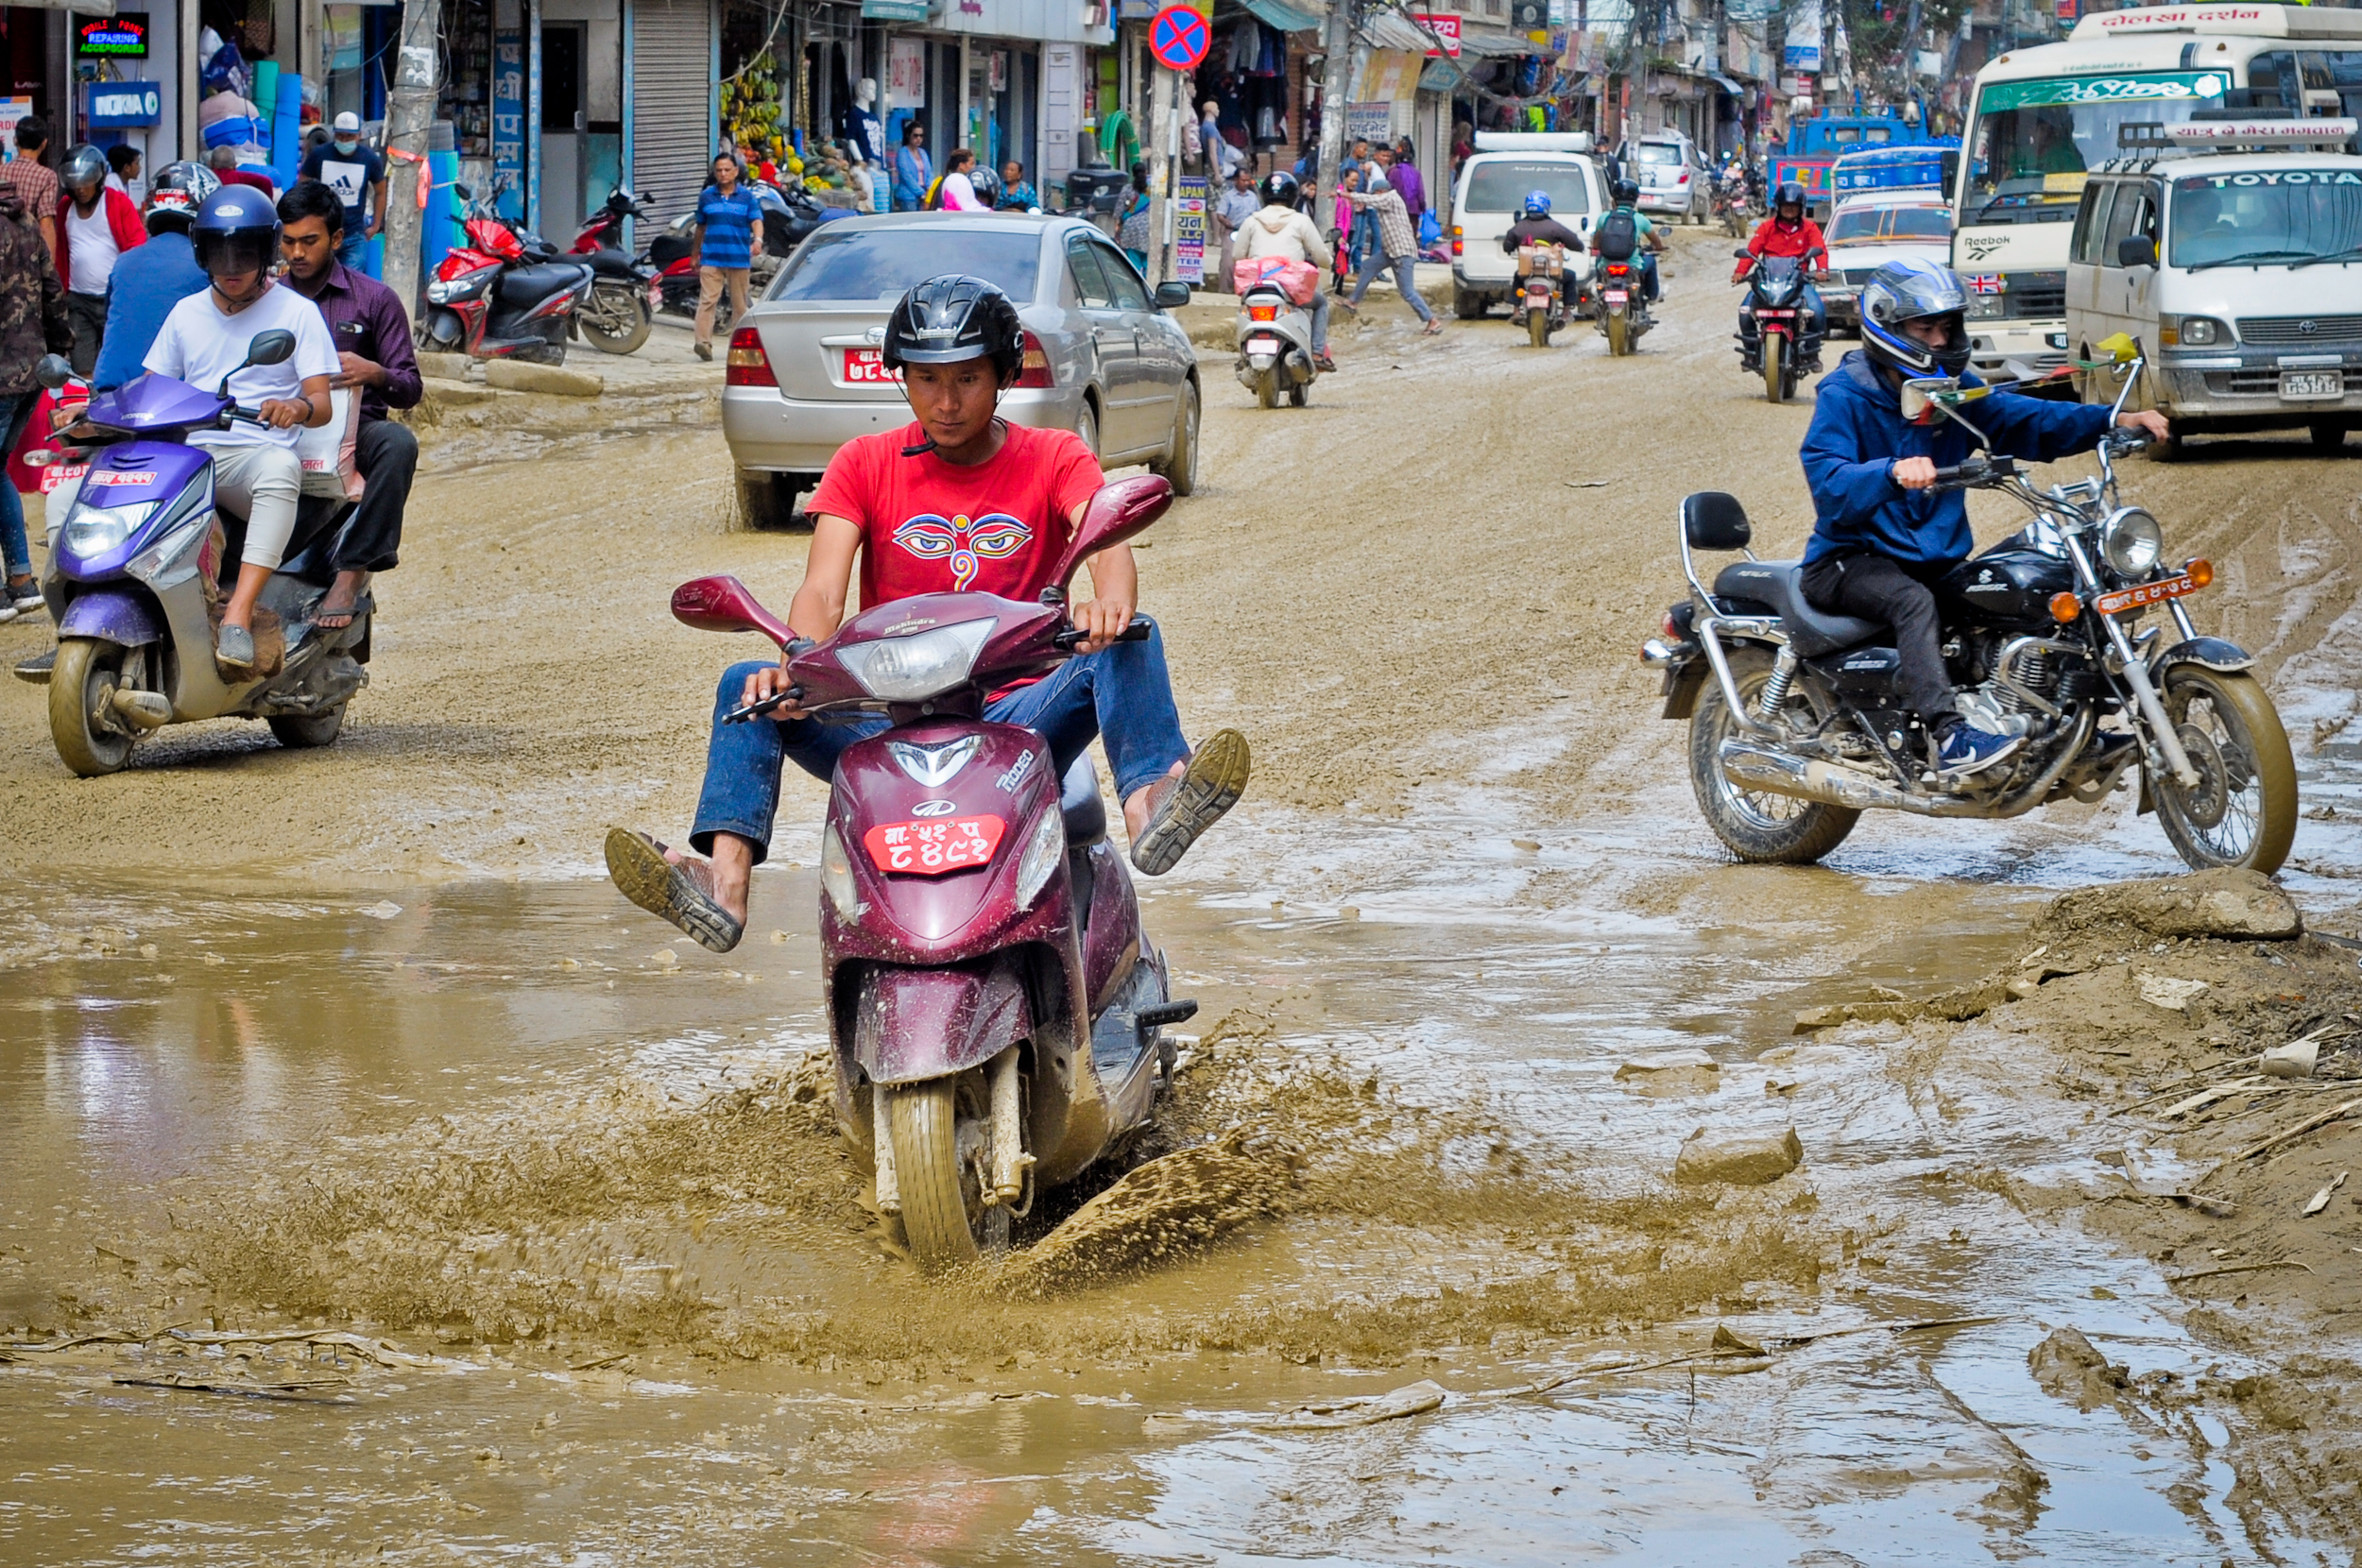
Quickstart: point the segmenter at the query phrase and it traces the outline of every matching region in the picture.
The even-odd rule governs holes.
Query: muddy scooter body
[[[1255,393],[1259,408],[1275,408],[1283,398],[1292,406],[1304,406],[1309,400],[1309,387],[1320,373],[1312,352],[1311,312],[1295,304],[1275,281],[1251,284],[1241,296],[1235,373],[1241,383]]]
[[[347,702],[368,682],[371,608],[366,597],[349,626],[322,631],[311,622],[334,575],[330,546],[351,504],[305,498],[292,549],[260,601],[282,622],[286,650],[280,670],[268,676],[227,682],[216,668],[208,579],[236,574],[235,552],[218,546],[212,462],[205,449],[187,443],[188,433],[257,418],[227,396],[228,378],[214,393],[151,372],[91,400],[83,420],[102,433],[102,443],[87,451],[78,491],[59,533],[42,588],[60,640],[48,690],[52,739],[67,766],[88,777],[123,768],[137,740],[165,724],[223,717],[264,718],[283,745],[326,745],[339,734]],[[248,364],[281,364],[294,351],[291,332],[260,333],[248,349]],[[50,355],[38,370],[43,385],[62,387],[71,372],[63,360]]]
[[[769,635],[786,652],[796,702],[820,722],[883,714],[891,727],[847,748],[836,768],[821,847],[820,936],[840,1127],[861,1159],[875,1166],[877,1202],[923,1270],[939,1271],[1000,1252],[1042,1188],[1069,1181],[1144,1124],[1172,1067],[1163,1028],[1194,1014],[1195,1003],[1171,1000],[1165,959],[1144,934],[1127,867],[1109,843],[1097,778],[1087,756],[1061,780],[1039,735],[981,718],[988,691],[1055,669],[1080,637],[1069,626],[1063,588],[1082,558],[1143,530],[1170,503],[1166,481],[1143,476],[1107,486],[1093,502],[1038,604],[979,593],[931,594],[882,604],[853,618],[824,644],[797,639],[731,577],[697,579],[675,591],[673,613],[693,627]]]

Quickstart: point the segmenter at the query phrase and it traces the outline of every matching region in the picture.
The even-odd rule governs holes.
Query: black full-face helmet
[[[183,161],[171,163],[159,171],[150,188],[145,225],[151,235],[166,231],[188,233],[202,201],[222,187],[218,177],[199,163]]]
[[[951,364],[981,357],[990,357],[1003,385],[1017,379],[1023,366],[1023,331],[1015,306],[998,286],[974,275],[943,274],[916,284],[899,299],[889,317],[881,354],[885,367],[896,372],[910,364]]]
[[[1791,180],[1782,182],[1776,189],[1773,204],[1775,216],[1790,206],[1796,207],[1800,219],[1806,208],[1806,196],[1804,188],[1800,183]]]
[[[1621,206],[1635,205],[1640,196],[1640,188],[1637,182],[1628,178],[1619,178],[1612,183],[1610,195],[1613,203]]]
[[[1300,197],[1300,183],[1292,173],[1282,170],[1274,172],[1263,179],[1258,187],[1260,197],[1265,204],[1294,208]]]
[[[245,185],[224,185],[201,201],[190,230],[197,264],[212,277],[261,271],[276,258],[281,226],[274,205],[266,193]]]
[[[1859,305],[1862,344],[1866,356],[1908,377],[1959,376],[1969,365],[1972,346],[1964,325],[1969,295],[1960,277],[1946,266],[1920,258],[1906,258],[1881,265],[1862,290]],[[1907,322],[1935,318],[1944,325],[1943,346],[1932,349],[1903,330]]]

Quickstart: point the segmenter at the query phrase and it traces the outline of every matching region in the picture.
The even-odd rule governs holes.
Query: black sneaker
[[[22,661],[14,666],[14,673],[18,679],[36,685],[48,685],[57,656],[58,650],[53,646],[50,650]]]

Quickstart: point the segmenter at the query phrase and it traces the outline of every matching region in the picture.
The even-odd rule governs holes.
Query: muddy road
[[[664,617],[673,582],[726,569],[784,604],[802,540],[730,532],[721,442],[705,428],[469,428],[431,438],[401,571],[383,581],[375,681],[329,752],[282,753],[257,725],[169,730],[116,778],[71,780],[49,750],[39,690],[0,688],[0,1561],[367,1561],[1225,1562],[2347,1562],[2362,1534],[2352,1461],[2353,1187],[2310,1220],[2295,1212],[2342,1156],[2335,1124],[2211,1219],[2162,1196],[2241,1144],[2185,1149],[2140,1102],[2328,1019],[2326,1075],[2338,1061],[2357,899],[2362,460],[2260,439],[2127,471],[2180,548],[2218,565],[2198,619],[2255,649],[2298,744],[2309,809],[2285,882],[2315,934],[2286,947],[2079,924],[2074,968],[1963,1019],[1915,1000],[2007,984],[2062,890],[2180,869],[2124,796],[1994,828],[1869,819],[1822,869],[1733,868],[1703,828],[1636,649],[1674,596],[1676,502],[1708,486],[1741,495],[1768,554],[1801,543],[1809,516],[1793,457],[1808,407],[1767,407],[1736,368],[1720,240],[1686,235],[1660,331],[1620,364],[1583,332],[1536,352],[1495,320],[1426,340],[1380,296],[1305,411],[1266,414],[1209,366],[1205,486],[1147,537],[1142,599],[1167,627],[1186,725],[1244,729],[1258,761],[1248,800],[1145,904],[1202,1015],[1157,1146],[1198,1152],[1093,1236],[1078,1280],[920,1285],[886,1252],[813,1092],[817,786],[793,779],[745,946],[717,959],[624,904],[593,874],[606,825],[686,829],[717,669],[749,654]],[[1806,1163],[1764,1188],[1674,1184],[1686,1137],[1795,1127]],[[2163,1009],[2120,977],[2178,966],[2242,1007]],[[2263,1137],[2308,1108],[2256,1089],[2220,1103]],[[2062,1381],[2069,1327],[2101,1360]],[[41,634],[5,626],[10,663]]]

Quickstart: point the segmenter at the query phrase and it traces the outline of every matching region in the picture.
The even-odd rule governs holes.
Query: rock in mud
[[[599,374],[504,359],[489,361],[484,366],[485,384],[502,389],[575,397],[599,397],[604,391],[604,378]]]
[[[1720,1183],[1743,1185],[1763,1185],[1786,1176],[1803,1162],[1804,1150],[1792,1124],[1777,1135],[1749,1134],[1710,1135],[1703,1128],[1681,1147],[1673,1172],[1677,1183],[1687,1185]]]
[[[2178,978],[2143,971],[2134,976],[2135,990],[2144,1001],[2165,1010],[2186,1012],[2190,1002],[2210,988],[2207,981]]]
[[[2130,1386],[2129,1370],[2122,1364],[2110,1364],[2079,1329],[2069,1325],[2055,1330],[2028,1353],[2028,1367],[2037,1383],[2046,1391],[2087,1411],[2109,1401]]]
[[[1634,1058],[1620,1065],[1613,1077],[1639,1094],[1659,1097],[1715,1092],[1720,1085],[1720,1065],[1703,1050],[1692,1048]]]
[[[2036,928],[2045,935],[2065,935],[2095,929],[2128,928],[2158,938],[2199,937],[2283,940],[2302,935],[2302,917],[2290,896],[2260,873],[2238,869],[2218,869],[2183,876],[2133,881],[2078,890],[2056,898]]]

